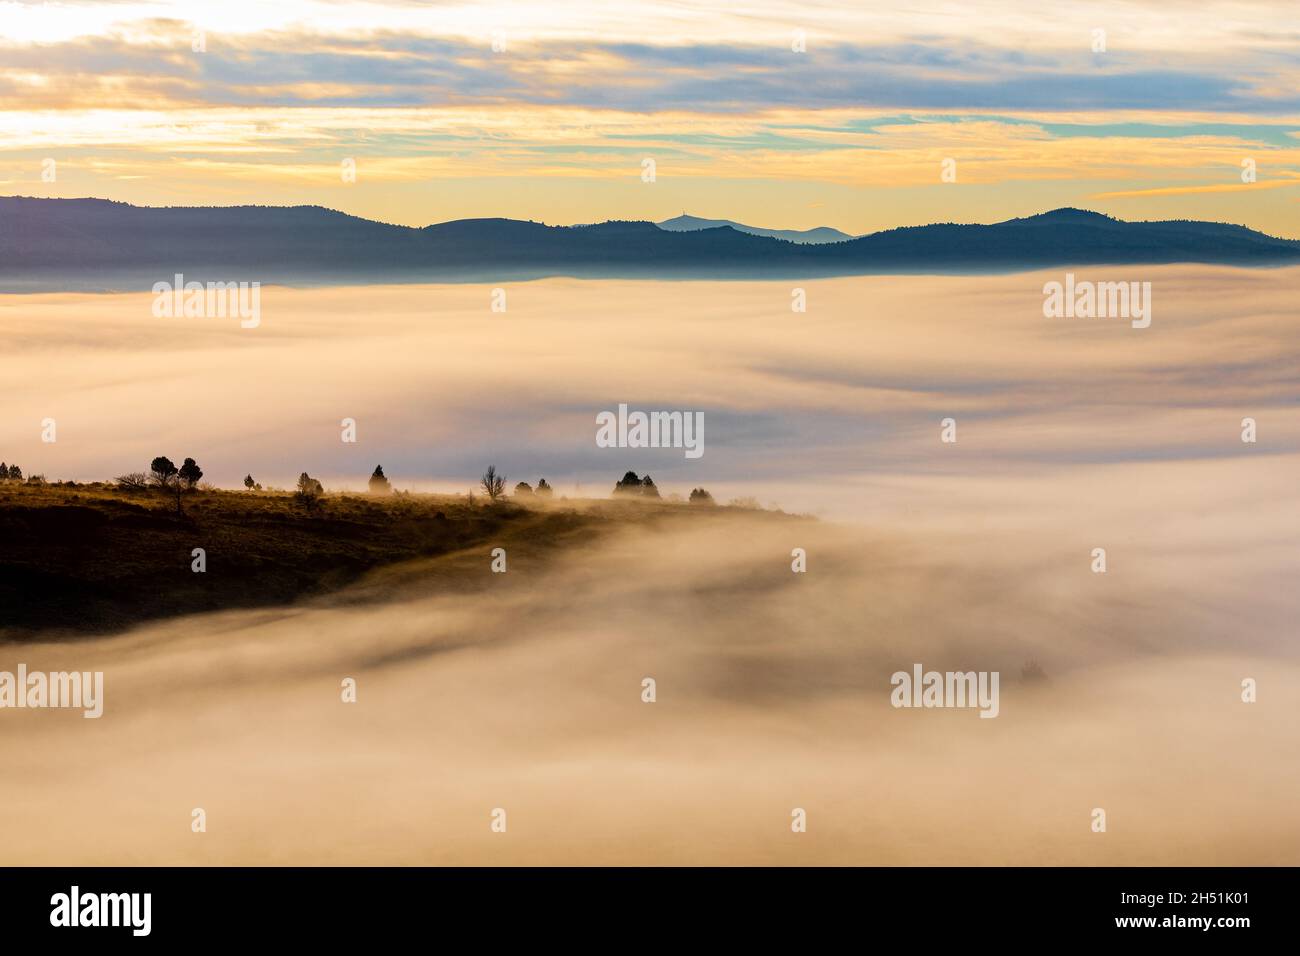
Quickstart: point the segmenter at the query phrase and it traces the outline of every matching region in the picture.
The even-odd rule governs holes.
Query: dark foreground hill
[[[119,628],[138,621],[197,612],[288,603],[304,596],[328,593],[360,577],[368,569],[411,558],[453,552],[498,538],[505,540],[540,522],[557,541],[575,520],[560,513],[469,506],[464,498],[328,497],[309,512],[286,493],[197,492],[188,497],[179,517],[163,496],[148,492],[131,493],[106,485],[0,485],[0,638],[20,638],[36,631],[94,632]],[[206,571],[192,571],[192,549],[204,548]]]
[[[1064,209],[990,225],[941,224],[894,229],[840,242],[800,243],[741,232],[729,227],[670,232],[649,222],[612,222],[564,227],[506,219],[457,220],[419,229],[374,222],[319,207],[140,207],[97,199],[43,199],[0,197],[0,291],[145,290],[180,273],[188,280],[306,284],[442,281],[500,281],[547,276],[701,278],[788,278],[861,274],[1009,271],[1059,266],[1193,262],[1254,266],[1300,263],[1300,241],[1276,239],[1240,226],[1194,221],[1126,222],[1083,210]]]
[[[167,497],[151,491],[127,491],[110,484],[32,484],[0,483],[0,643],[111,631],[144,621],[202,612],[284,605],[303,599],[333,595],[375,570],[396,576],[414,559],[438,558],[436,573],[421,565],[420,575],[437,574],[439,591],[503,587],[510,582],[491,571],[492,548],[507,548],[510,581],[548,564],[551,555],[634,523],[696,521],[705,512],[719,521],[736,514],[776,521],[794,520],[782,513],[648,501],[566,500],[526,505],[449,495],[327,495],[309,508],[286,492],[199,491],[186,495],[181,516]],[[205,571],[193,571],[193,549],[204,549]],[[365,600],[365,588],[352,587],[347,600]]]

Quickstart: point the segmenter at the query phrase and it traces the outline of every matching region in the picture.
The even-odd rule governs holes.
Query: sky
[[[317,204],[384,221],[413,225],[477,216],[504,216],[562,224],[618,219],[664,219],[684,212],[778,228],[835,227],[854,234],[931,221],[990,222],[1071,204],[1128,219],[1198,218],[1240,223],[1276,235],[1300,238],[1300,13],[1292,1],[1071,3],[1046,14],[1038,3],[750,3],[382,3],[323,0],[123,2],[0,3],[0,195],[101,197],[149,205]]]

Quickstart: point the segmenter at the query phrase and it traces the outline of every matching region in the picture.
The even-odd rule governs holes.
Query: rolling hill
[[[776,238],[798,243],[816,244],[849,240],[855,237],[836,229],[824,226],[805,230],[785,230],[756,227],[725,219],[704,219],[688,215],[684,213],[680,216],[656,223],[659,228],[667,231],[682,232],[725,227],[729,227],[743,233]]]
[[[140,207],[104,199],[0,198],[0,289],[7,291],[146,290],[180,272],[188,280],[307,284],[444,281],[507,281],[548,276],[702,278],[790,278],[879,273],[965,273],[1104,264],[1206,263],[1264,267],[1300,262],[1300,241],[1274,238],[1240,226],[1198,221],[1128,222],[1088,211],[1068,208],[989,225],[950,223],[898,228],[837,242],[800,243],[742,232],[731,226],[684,231],[665,230],[650,222],[614,221],[578,226],[555,226],[503,218],[458,220],[417,228],[379,223],[316,206]]]

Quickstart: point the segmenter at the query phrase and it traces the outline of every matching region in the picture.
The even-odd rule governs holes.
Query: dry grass
[[[309,506],[288,492],[196,491],[184,496],[183,513],[177,516],[173,499],[156,492],[130,492],[107,483],[46,485],[9,483],[0,486],[0,604],[8,609],[0,625],[0,637],[12,640],[112,631],[142,621],[198,612],[275,605],[336,591],[371,570],[412,559],[469,551],[486,561],[491,547],[550,549],[616,524],[700,513],[699,507],[667,502],[572,500],[488,503],[485,498],[451,495],[325,495]],[[196,574],[191,568],[193,548],[205,550],[206,572]]]

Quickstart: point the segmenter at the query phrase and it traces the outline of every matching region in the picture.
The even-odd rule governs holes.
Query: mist
[[[842,493],[846,484],[1037,478],[1082,474],[1082,466],[1240,457],[1242,417],[1261,422],[1255,457],[1300,454],[1294,302],[1300,271],[1169,266],[1079,269],[1078,279],[1152,282],[1153,320],[1142,330],[1121,319],[1045,319],[1043,287],[1063,271],[980,277],[886,276],[790,283],[549,280],[503,285],[505,312],[492,312],[494,285],[371,286],[334,289],[262,288],[259,327],[243,329],[238,318],[156,318],[150,295],[0,295],[0,380],[6,414],[0,421],[0,450],[30,473],[83,481],[144,469],[155,455],[195,456],[213,483],[236,488],[248,472],[264,483],[289,488],[304,469],[333,489],[361,489],[377,462],[401,489],[464,492],[491,462],[515,481],[546,477],[561,495],[604,495],[625,469],[651,473],[667,494],[706,483],[724,499],[753,495],[792,510],[855,518],[863,502]],[[691,460],[678,449],[609,449],[596,446],[597,416],[622,404],[635,409],[700,412],[705,423],[705,453]],[[939,442],[942,419],[957,422],[957,443]],[[356,420],[357,443],[339,441],[344,418]],[[804,289],[807,312],[792,312],[792,288]],[[42,442],[42,420],[58,425],[58,442]]]
[[[890,535],[773,514],[685,512],[620,523],[579,548],[512,550],[507,574],[490,574],[487,553],[460,553],[381,570],[345,593],[292,608],[184,618],[93,641],[5,648],[5,656],[37,668],[105,671],[104,717],[92,721],[70,712],[8,711],[0,721],[6,809],[0,835],[10,863],[858,863],[1282,863],[1296,860],[1300,829],[1291,810],[1297,775],[1296,697],[1300,673],[1287,629],[1296,609],[1290,594],[1266,599],[1237,579],[1205,572],[1195,553],[1092,575],[1085,553],[1047,563],[1042,540],[1011,549],[968,535]],[[906,710],[890,707],[890,675],[919,663],[929,669],[1001,672],[1000,715],[982,720],[973,709]],[[1241,703],[1242,678],[1258,681],[1260,701]],[[1106,809],[1109,832],[1091,833],[1090,813]],[[807,812],[807,833],[790,832],[792,809]],[[491,812],[507,811],[507,833],[490,831]],[[207,832],[190,832],[192,809],[205,810]],[[345,677],[357,680],[357,702],[341,702]],[[792,549],[805,549],[808,570],[792,573]],[[1238,569],[1242,578],[1270,563],[1260,555]],[[644,679],[655,680],[655,702],[642,701]],[[1033,660],[1046,679],[1021,676]]]
[[[271,485],[308,470],[333,488],[360,488],[377,462],[400,489],[465,491],[489,462],[515,480],[549,479],[559,508],[585,509],[627,469],[651,473],[665,496],[705,485],[720,502],[747,495],[788,514],[681,506],[680,515],[630,511],[595,535],[557,547],[512,545],[507,574],[490,573],[488,548],[386,567],[333,596],[282,608],[185,617],[86,640],[0,645],[0,667],[104,672],[103,718],[53,710],[0,713],[0,843],[10,864],[377,863],[1294,864],[1299,860],[1300,666],[1296,644],[1300,449],[1294,304],[1298,272],[1166,267],[1100,275],[1153,282],[1153,323],[1044,319],[1042,285],[1061,273],[987,277],[877,277],[807,282],[808,312],[792,314],[786,283],[537,282],[508,287],[508,311],[491,313],[489,286],[262,290],[262,325],[153,319],[147,296],[0,296],[3,456],[30,472],[89,481],[144,468],[153,454],[194,455],[217,485],[233,486],[247,471]],[[704,412],[706,452],[596,447],[596,416],[619,406]],[[924,669],[1000,673],[999,713],[891,707],[891,674]],[[357,445],[339,442],[342,418],[357,419]],[[40,443],[44,417],[58,420],[58,443]],[[1241,441],[1243,418],[1257,420],[1258,442]],[[806,810],[807,833],[791,832],[792,810]],[[340,700],[344,678],[357,680],[356,703]],[[945,417],[956,420],[956,443],[939,440]],[[206,811],[207,832],[191,832],[193,809]],[[505,834],[489,828],[496,808],[509,815]]]

